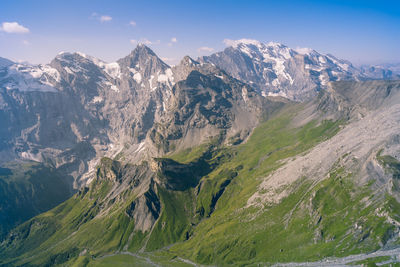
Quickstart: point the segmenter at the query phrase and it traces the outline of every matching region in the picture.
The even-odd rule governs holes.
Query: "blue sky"
[[[252,0],[240,1],[212,0],[184,1],[141,1],[103,0],[36,1],[0,0],[0,56],[18,61],[28,61],[34,63],[47,63],[61,51],[79,51],[110,62],[127,55],[136,45],[138,41],[146,43],[162,58],[168,63],[174,64],[185,55],[196,57],[225,49],[224,39],[252,38],[265,42],[274,41],[283,43],[293,48],[300,47],[309,47],[323,53],[329,53],[357,64],[391,62],[400,62],[400,1],[284,1],[258,1]]]

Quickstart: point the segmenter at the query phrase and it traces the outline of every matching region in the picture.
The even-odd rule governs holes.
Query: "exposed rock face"
[[[139,45],[128,56],[113,63],[106,63],[81,53],[62,53],[56,56],[49,65],[32,66],[4,61],[0,67],[0,160],[0,166],[15,161],[36,161],[48,166],[69,178],[67,183],[72,183],[75,189],[85,186],[99,175],[115,183],[109,199],[118,198],[120,192],[133,183],[138,197],[133,203],[129,215],[138,222],[137,229],[147,231],[157,220],[160,208],[153,196],[156,189],[153,175],[140,168],[132,169],[114,165],[107,169],[96,169],[102,157],[118,158],[124,164],[128,162],[137,164],[172,151],[192,147],[217,137],[223,143],[235,135],[237,142],[243,141],[256,125],[268,106],[272,108],[279,105],[275,102],[271,102],[256,93],[252,88],[233,78],[217,68],[208,64],[201,64],[188,57],[184,58],[180,64],[172,68],[159,59],[147,46]],[[135,181],[118,183],[122,176],[137,177]],[[180,189],[181,181],[171,186],[159,180],[160,185]],[[42,210],[35,208],[31,216]],[[52,191],[50,182],[45,191]],[[5,196],[11,194],[5,186]],[[65,189],[72,195],[68,185]]]
[[[106,158],[102,158],[95,177],[94,186],[96,186],[96,183],[100,184],[105,180],[110,184],[111,188],[106,196],[97,203],[101,208],[99,217],[107,213],[109,208],[115,205],[125,205],[128,200],[126,196],[136,195],[135,199],[125,208],[125,215],[135,221],[135,229],[143,232],[150,231],[159,216],[161,208],[160,204],[160,200],[157,194],[157,185],[154,181],[156,180],[156,173],[145,163],[140,165],[126,164]]]
[[[298,100],[306,99],[322,89],[329,89],[328,81],[366,78],[348,62],[337,59],[330,55],[322,55],[313,50],[296,51],[278,43],[264,44],[249,40],[242,40],[224,51],[196,61],[187,56],[178,65],[171,68],[161,60],[146,46],[140,45],[127,56],[113,63],[106,63],[81,53],[61,53],[48,65],[35,66],[18,64],[3,59],[0,69],[0,120],[2,127],[0,131],[0,148],[1,162],[5,162],[20,159],[44,162],[62,170],[76,179],[75,187],[87,182],[100,157],[122,155],[123,159],[135,162],[154,156],[159,156],[170,151],[197,145],[222,134],[226,140],[237,135],[239,140],[244,140],[271,102],[259,96],[258,92],[268,95],[279,95]],[[230,76],[250,84],[244,84]]]
[[[18,159],[31,160],[48,163],[74,177],[77,187],[88,180],[100,158],[104,156],[113,157],[119,153],[126,161],[137,162],[149,157],[162,155],[172,149],[186,148],[200,144],[212,137],[222,135],[227,138],[238,134],[242,141],[257,123],[263,112],[263,107],[268,101],[260,96],[248,86],[232,78],[224,72],[213,66],[199,63],[188,57],[184,58],[180,64],[171,68],[157,57],[147,46],[140,45],[127,56],[114,63],[106,63],[81,53],[61,53],[48,65],[34,66],[8,63],[0,71],[0,121],[4,126],[0,131],[0,153],[5,156],[1,158],[2,163]]]
[[[135,229],[143,232],[150,231],[153,226],[160,215],[161,205],[155,189],[156,189],[154,184],[151,184],[148,191],[141,196],[135,199],[126,210],[127,215],[135,221]]]
[[[225,73],[211,66],[189,67],[194,69],[189,74],[186,79],[179,82],[173,87],[171,96],[168,107],[163,117],[152,129],[149,136],[152,141],[156,146],[157,150],[163,153],[170,151],[171,148],[178,149],[191,147],[208,141],[211,137],[215,137],[221,134],[225,137],[231,137],[236,134],[240,135],[243,139],[248,135],[252,128],[256,126],[263,112],[263,107],[269,102],[260,96],[250,87],[232,78]]]
[[[299,49],[295,50],[279,43],[270,43],[266,44],[253,40],[242,39],[234,42],[234,44],[223,51],[198,59],[202,62],[206,62],[214,64],[236,78],[249,84],[265,95],[280,95],[295,100],[306,100],[313,96],[322,89],[326,89],[329,81],[348,80],[362,80],[367,78],[356,68],[350,62],[339,59],[331,55],[323,55],[311,49]]]

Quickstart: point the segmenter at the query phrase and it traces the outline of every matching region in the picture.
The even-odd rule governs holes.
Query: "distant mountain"
[[[390,64],[370,65],[365,65],[361,66],[361,70],[364,75],[374,79],[396,80],[400,79],[400,63],[396,63],[398,64]]]
[[[356,68],[350,62],[339,59],[331,55],[323,55],[312,49],[292,49],[282,44],[272,42],[265,44],[255,40],[242,39],[234,42],[233,45],[220,52],[208,56],[200,57],[200,61],[214,64],[236,78],[253,86],[264,95],[277,95],[286,97],[293,100],[304,100],[314,95],[319,91],[326,88],[327,84],[331,81],[346,80],[363,80],[367,78]]]

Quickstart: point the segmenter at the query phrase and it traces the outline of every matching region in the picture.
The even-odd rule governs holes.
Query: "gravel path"
[[[318,266],[333,266],[331,267],[346,266],[350,263],[367,259],[372,258],[383,256],[391,256],[393,259],[389,261],[382,262],[382,264],[396,262],[400,262],[400,248],[397,248],[389,250],[381,250],[371,253],[367,254],[363,254],[351,255],[346,257],[340,258],[328,258],[324,260],[315,262],[295,263],[279,263],[272,266],[281,266],[279,267],[288,266],[305,266],[309,267]]]

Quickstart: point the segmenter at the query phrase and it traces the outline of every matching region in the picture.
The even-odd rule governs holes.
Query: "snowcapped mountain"
[[[282,44],[273,42],[265,44],[255,40],[241,39],[242,40],[232,41],[230,46],[223,51],[207,56],[201,57],[199,61],[214,64],[227,72],[237,79],[250,84],[264,95],[280,95],[295,100],[304,100],[314,95],[319,91],[326,88],[328,82],[340,80],[362,80],[367,78],[362,75],[360,71],[347,61],[339,59],[331,55],[323,55],[312,49],[292,49]]]
[[[107,63],[82,53],[60,53],[47,65],[35,65],[13,64],[0,70],[0,166],[13,162],[34,162],[50,167],[68,179],[68,186],[80,187],[90,182],[96,172],[101,158],[106,157],[113,158],[118,157],[121,162],[138,163],[164,155],[170,151],[182,150],[196,146],[218,137],[221,142],[239,143],[246,139],[262,117],[268,113],[269,109],[264,107],[280,107],[279,102],[272,102],[258,94],[249,86],[233,78],[223,71],[209,64],[201,64],[186,56],[177,66],[171,67],[166,64],[149,48],[140,44],[127,56],[113,63]],[[2,197],[12,196],[8,208],[18,204],[12,202],[15,194],[5,190],[0,183],[0,191],[4,189],[7,193]],[[44,186],[44,192],[53,190]],[[33,215],[39,209],[33,206]],[[27,218],[15,217],[16,221]],[[33,202],[28,198],[27,203]]]
[[[127,56],[115,62],[108,63],[81,53],[60,53],[47,65],[34,66],[3,61],[0,71],[0,249],[0,266],[41,266],[89,264],[123,254],[151,257],[153,251],[161,252],[175,263],[182,256],[206,265],[246,264],[251,265],[284,261],[314,260],[317,254],[322,258],[389,248],[399,242],[400,156],[400,81],[358,81],[374,75],[359,70],[346,61],[308,49],[291,49],[279,43],[264,44],[253,40],[238,40],[222,52],[195,60],[186,55],[177,66],[168,66],[148,47],[140,44]],[[304,101],[319,91],[319,95],[304,103],[293,102],[278,96]],[[44,210],[50,213],[31,218]],[[71,197],[74,189],[80,189]]]
[[[257,91],[266,96],[282,96],[296,100],[304,100],[327,87],[329,81],[366,79],[366,75],[346,61],[308,49],[292,49],[278,43],[265,44],[252,40],[243,39],[235,42],[223,51],[197,60],[185,56],[178,65],[171,67],[162,61],[151,49],[144,45],[138,45],[130,54],[116,62],[108,63],[82,53],[60,53],[47,65],[31,65],[15,63],[2,58],[0,72],[0,119],[3,127],[0,131],[0,150],[2,162],[17,159],[51,162],[56,168],[63,168],[76,180],[86,181],[86,174],[94,170],[100,156],[114,156],[123,152],[132,160],[142,159],[144,155],[161,155],[168,152],[172,147],[182,149],[198,144],[222,131],[229,137],[236,136],[242,141],[257,123],[258,118],[262,112],[260,107],[269,101],[258,96]]]
[[[244,139],[256,124],[261,113],[260,107],[268,101],[257,94],[248,86],[238,81],[219,69],[209,64],[201,64],[188,57],[172,68],[166,64],[149,48],[144,45],[138,45],[129,55],[113,63],[108,63],[81,53],[60,53],[47,65],[32,65],[14,64],[4,68],[0,74],[0,116],[3,127],[0,131],[0,152],[6,155],[1,161],[17,159],[51,162],[56,168],[65,168],[67,173],[73,177],[76,182],[86,182],[86,174],[93,171],[100,157],[107,156],[112,157],[123,152],[133,161],[143,159],[143,155],[161,155],[169,151],[172,146],[176,148],[186,148],[200,143],[223,130],[228,138],[235,135]]]

